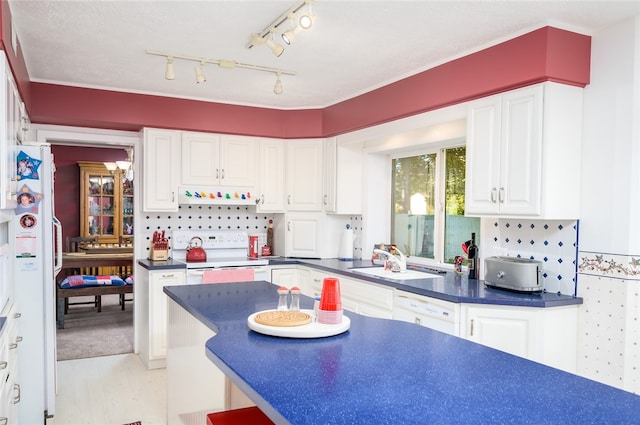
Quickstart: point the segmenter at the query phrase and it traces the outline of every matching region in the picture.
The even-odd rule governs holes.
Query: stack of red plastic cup
[[[330,324],[340,324],[342,321],[342,308],[340,286],[339,279],[332,277],[328,277],[323,279],[323,286],[319,306],[317,319],[319,323]]]

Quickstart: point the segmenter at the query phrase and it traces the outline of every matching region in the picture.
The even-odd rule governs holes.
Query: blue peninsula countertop
[[[296,339],[272,337],[254,332],[247,327],[247,317],[257,311],[276,308],[277,300],[276,286],[266,281],[239,283],[164,287],[164,292],[174,301],[216,333],[203,347],[208,358],[219,368],[266,414],[278,424],[547,424],[640,424],[640,396],[452,336],[410,323],[365,317],[351,312],[344,312],[351,320],[350,330],[337,336],[314,339]],[[302,296],[301,308],[312,308],[312,299]]]

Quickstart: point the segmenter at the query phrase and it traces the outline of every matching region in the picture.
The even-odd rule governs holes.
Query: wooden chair
[[[97,237],[67,237],[65,241],[65,246],[66,252],[81,252],[83,248],[90,247],[97,242]],[[68,314],[69,305],[79,305],[94,304],[94,307],[98,308],[101,304],[101,299],[100,295],[96,295],[93,302],[88,301],[82,302],[76,302],[70,303],[69,298],[65,298],[64,307],[64,314]],[[83,268],[81,269],[75,269],[67,271],[67,275],[71,274],[86,275],[98,275],[98,268]]]

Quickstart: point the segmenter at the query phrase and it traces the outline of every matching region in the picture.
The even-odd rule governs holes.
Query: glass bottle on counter
[[[292,287],[290,291],[291,295],[291,301],[290,308],[288,308],[292,311],[299,311],[300,309],[300,296],[301,292],[300,288],[296,287]]]
[[[289,293],[289,289],[285,287],[279,287],[278,290],[279,298],[277,308],[277,310],[281,311],[285,311],[289,310],[288,299]]]
[[[472,233],[470,246],[468,248],[468,259],[469,279],[479,279],[478,266],[478,248],[476,244],[475,237],[475,233]]]

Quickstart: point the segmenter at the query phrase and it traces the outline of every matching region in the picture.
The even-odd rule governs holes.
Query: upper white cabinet
[[[182,136],[181,185],[198,185],[203,186],[220,185],[238,188],[246,188],[251,189],[257,187],[258,165],[258,145],[255,139],[250,137],[219,135],[207,133],[183,132]]]
[[[259,142],[259,198],[257,206],[257,212],[282,212],[285,208],[285,180],[286,158],[286,141],[279,139],[261,139]]]
[[[325,140],[324,147],[324,170],[323,203],[324,211],[337,214],[362,214],[363,172],[363,151],[361,147],[341,146],[335,137]]]
[[[178,211],[179,162],[175,159],[180,158],[180,132],[176,131],[145,128],[143,132],[143,211]]]
[[[324,139],[296,139],[287,141],[286,188],[287,188],[286,197],[286,207],[288,211],[322,211],[323,167],[323,145]]]
[[[16,172],[16,147],[18,138],[22,133],[22,119],[28,120],[21,107],[21,100],[7,61],[3,53],[0,53],[0,70],[3,80],[0,88],[0,120],[3,124],[4,129],[0,132],[0,209],[10,209],[15,208],[16,204],[17,187]]]
[[[545,83],[470,102],[468,112],[466,195],[466,215],[506,216],[559,219],[579,218],[579,191],[583,92],[581,88],[553,83]]]

